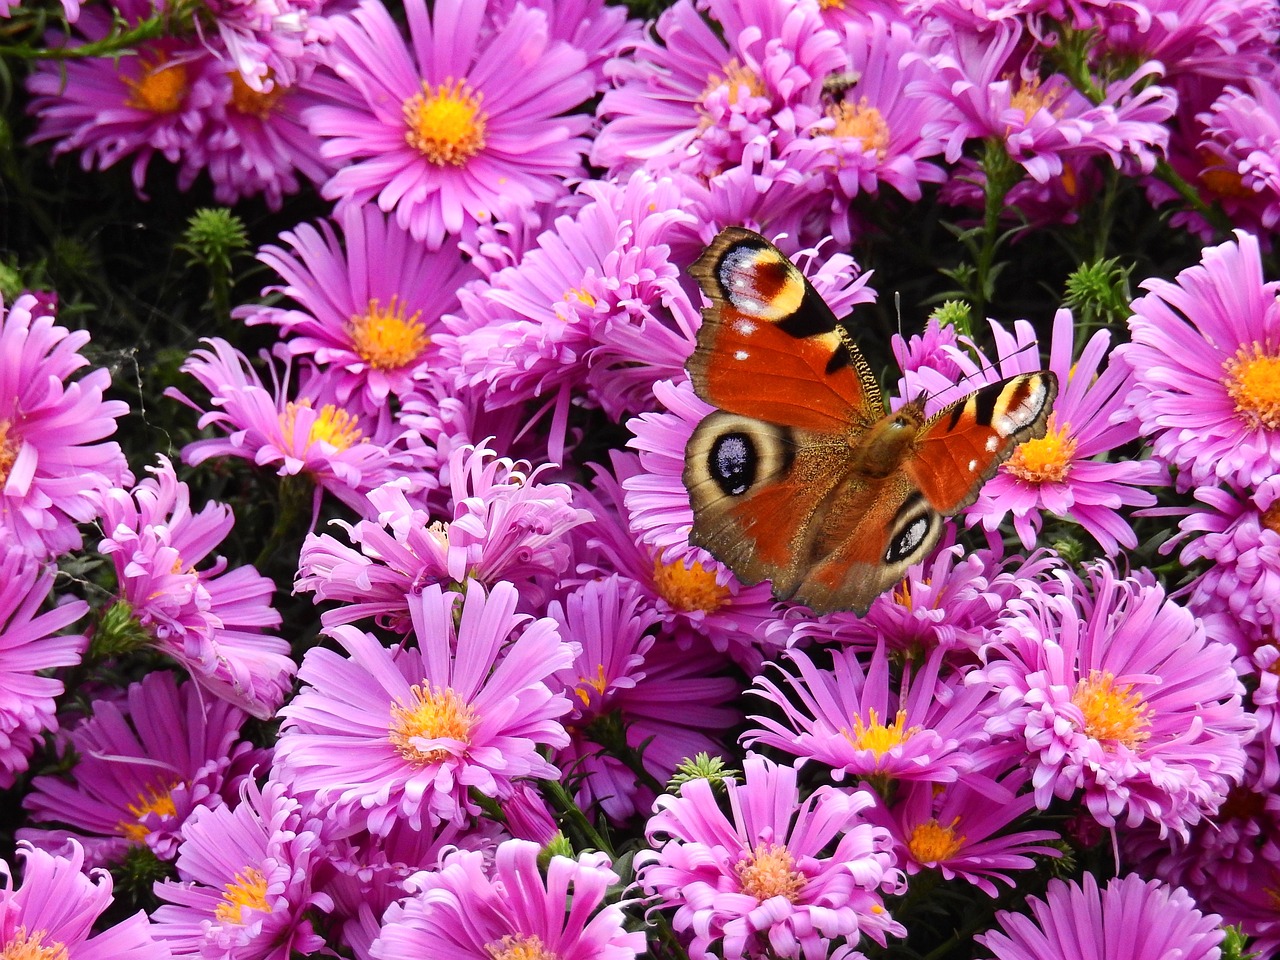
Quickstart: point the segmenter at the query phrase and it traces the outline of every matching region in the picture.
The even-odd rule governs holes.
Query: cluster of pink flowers
[[[899,942],[929,954],[932,892],[985,920],[968,934],[998,960],[1082,955],[1215,960],[1231,923],[1265,956],[1280,948],[1280,287],[1266,265],[1280,211],[1280,7],[1264,0],[875,0],[676,0],[647,25],[600,0],[215,1],[168,11],[112,0],[79,11],[26,79],[34,142],[98,170],[129,159],[139,194],[167,161],[184,190],[205,172],[221,202],[260,196],[275,210],[300,189],[333,204],[329,216],[288,228],[258,253],[270,282],[231,316],[275,344],[252,358],[224,335],[194,343],[169,398],[204,435],[133,470],[113,436],[130,414],[49,300],[23,294],[0,315],[0,796],[22,811],[19,884],[1,848],[0,957],[471,958],[475,960],[856,959]],[[877,301],[876,278],[855,262],[876,221],[930,197],[994,233],[1074,224],[1127,188],[1200,246],[1199,262],[1144,280],[1124,319],[1104,329],[1068,309],[888,338],[902,371],[890,407],[923,397],[930,415],[988,383],[1048,368],[1060,387],[1042,437],[1024,442],[949,526],[940,547],[859,616],[780,601],[692,544],[684,450],[709,407],[686,375],[704,305],[687,268],[721,228],[746,224],[780,245],[839,317]],[[282,536],[254,564],[233,564],[236,502],[195,501],[198,481],[235,459],[302,504],[290,585],[264,575]],[[75,51],[159,15],[168,27],[125,57],[78,57]],[[104,927],[111,872],[144,882],[152,910]],[[310,611],[320,633],[288,621],[287,609]]]

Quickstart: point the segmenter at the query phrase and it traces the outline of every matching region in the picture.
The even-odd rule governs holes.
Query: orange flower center
[[[0,946],[0,960],[68,960],[69,954],[68,949],[61,943],[56,941],[48,944],[42,942],[47,935],[46,931],[35,931],[28,934],[24,926],[18,926],[9,942]]]
[[[808,879],[794,868],[794,859],[785,846],[773,844],[759,843],[751,854],[735,867],[743,893],[753,897],[762,902],[777,896],[782,896],[794,904]]]
[[[1207,150],[1199,150],[1200,162],[1209,169],[1202,169],[1199,175],[1200,182],[1214,195],[1225,198],[1247,199],[1255,196],[1254,191],[1244,185],[1242,176],[1236,171],[1225,166],[1222,158]]]
[[[130,93],[125,102],[129,106],[157,114],[168,114],[176,112],[180,109],[187,93],[189,81],[187,66],[182,62],[169,61],[167,54],[161,52],[152,60],[145,54],[139,56],[137,61],[142,71],[137,79],[126,77],[122,78]]]
[[[469,743],[470,733],[476,721],[473,709],[450,688],[435,689],[425,679],[422,685],[412,685],[410,704],[392,703],[390,713],[389,741],[406,760],[419,766],[442,761],[454,753],[444,746],[424,750],[414,743],[415,739],[429,740],[446,739]]]
[[[878,109],[870,105],[868,98],[864,97],[855,105],[846,100],[827,108],[827,114],[835,120],[835,126],[831,134],[836,137],[860,140],[864,151],[873,151],[879,160],[883,160],[887,153],[890,134],[887,123]]]
[[[966,839],[964,835],[956,836],[955,829],[960,817],[956,817],[949,826],[943,827],[935,818],[920,824],[913,830],[908,842],[908,848],[913,858],[918,862],[924,864],[934,864],[950,859],[961,849]]]
[[[558,960],[557,954],[543,945],[541,939],[536,935],[505,935],[498,941],[486,945],[485,950],[493,960]]]
[[[1223,382],[1235,406],[1235,412],[1251,426],[1272,429],[1280,428],[1280,357],[1269,352],[1257,342],[1246,347],[1241,347],[1234,356],[1224,363],[1225,374]]]
[[[608,686],[609,682],[605,672],[604,664],[598,664],[597,669],[597,675],[593,678],[581,675],[578,679],[578,683],[575,689],[575,693],[585,706],[589,706],[592,699],[591,691],[594,690],[597,696],[603,696]]]
[[[1117,686],[1113,675],[1109,672],[1093,670],[1087,679],[1079,680],[1071,701],[1082,711],[1084,719],[1084,733],[1094,740],[1122,745],[1130,749],[1147,740],[1150,735],[1150,708],[1129,684]]]
[[[236,874],[233,881],[225,885],[222,901],[215,909],[214,914],[218,921],[239,925],[244,923],[243,908],[269,913],[270,906],[266,898],[267,890],[267,881],[265,875],[258,868],[246,867],[243,872]]]
[[[689,567],[679,560],[667,564],[655,556],[653,572],[656,591],[675,609],[686,612],[698,610],[709,613],[721,607],[731,594],[728,588],[717,583],[715,571],[706,569],[700,561],[694,561]]]
[[[232,87],[230,105],[237,113],[267,120],[279,101],[288,90],[276,82],[268,92],[261,92],[254,89],[247,84],[238,70],[228,74]]]
[[[1280,535],[1280,501],[1278,501],[1261,514],[1261,522],[1264,527]]]
[[[20,448],[20,444],[17,438],[11,438],[9,434],[12,424],[7,420],[0,419],[0,488],[6,483],[13,465],[17,457]]]
[[[402,108],[407,127],[405,141],[436,166],[461,166],[486,146],[485,132],[488,116],[482,108],[483,93],[473,92],[466,79],[456,80],[450,78],[433,89],[427,81],[422,81],[422,90],[407,99]]]
[[[1057,428],[1055,415],[1050,415],[1045,435],[1040,438],[1028,440],[1019,445],[1005,465],[1008,472],[1029,483],[1061,482],[1067,477],[1076,451],[1077,442],[1070,434],[1069,424]]]
[[[365,314],[351,318],[348,327],[355,351],[373,368],[385,370],[401,368],[419,359],[431,342],[421,318],[421,310],[406,316],[406,307],[393,295],[388,306],[384,309],[377,298],[370,300]]]

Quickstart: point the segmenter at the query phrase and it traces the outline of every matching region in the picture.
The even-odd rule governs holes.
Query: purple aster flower
[[[303,820],[299,801],[289,796],[281,783],[270,782],[260,791],[251,778],[245,782],[240,803],[198,810],[184,826],[176,864],[180,880],[157,882],[154,892],[164,903],[153,912],[155,935],[169,944],[175,957],[217,957],[226,960],[287,960],[295,952],[306,955],[325,946],[306,914],[311,911],[327,912],[333,907],[329,897],[313,890],[314,873],[323,860],[319,820]]]
[[[1280,946],[1280,868],[1269,865],[1261,865],[1250,872],[1250,882],[1244,890],[1221,890],[1211,886],[1205,897],[1206,906],[1219,912],[1221,917],[1212,918],[1222,923],[1239,926],[1250,939],[1247,947],[1248,955],[1259,957],[1274,957]]]
[[[706,645],[680,651],[670,638],[657,638],[648,631],[659,620],[656,611],[643,608],[639,585],[616,576],[588,581],[548,608],[549,615],[559,623],[561,635],[581,648],[572,665],[555,676],[568,693],[573,708],[564,719],[571,743],[554,758],[559,766],[582,778],[576,798],[583,809],[595,803],[615,822],[623,822],[652,805],[655,785],[666,784],[680,763],[701,753],[718,754],[724,746],[712,737],[740,720],[741,713],[731,705],[741,690],[737,680],[716,673],[725,661]],[[648,785],[616,753],[631,750],[651,779]]]
[[[500,20],[520,4],[542,10],[547,16],[549,35],[552,40],[566,42],[587,54],[587,69],[594,79],[596,92],[603,92],[609,85],[603,72],[606,61],[631,49],[643,36],[644,25],[641,21],[629,18],[627,8],[610,5],[603,0],[499,0],[490,0],[490,9],[495,20]]]
[[[0,870],[5,876],[5,886],[0,892],[0,955],[17,958],[73,958],[77,960],[116,960],[122,956],[135,960],[170,960],[170,950],[156,938],[145,913],[141,911],[90,936],[91,932],[113,903],[111,876],[105,870],[93,870],[91,875],[84,872],[83,852],[74,842],[68,857],[57,857],[21,842],[16,851],[23,861],[23,884],[15,890],[12,869],[0,859]]]
[[[225,61],[224,70],[229,66],[252,91],[268,93],[280,87],[291,87],[318,57],[322,34],[310,20],[321,11],[324,0],[204,0],[202,12],[210,16],[217,31],[216,39],[197,21],[195,29],[205,37],[206,45],[219,61]]]
[[[993,898],[1000,894],[995,881],[1016,887],[1011,871],[1029,870],[1037,866],[1032,856],[1059,857],[1063,851],[1044,842],[1059,839],[1053,830],[1027,830],[1003,834],[1010,824],[1034,808],[1034,796],[1015,793],[1026,775],[1017,774],[1002,781],[970,776],[941,788],[924,780],[903,784],[890,809],[880,802],[867,818],[886,827],[894,839],[898,861],[909,876],[930,868],[938,871],[945,880],[963,879]]]
[[[604,904],[607,889],[620,881],[604,853],[581,853],[576,860],[561,856],[552,856],[544,874],[538,867],[539,845],[515,838],[499,845],[491,873],[480,853],[460,850],[447,856],[438,870],[419,873],[411,881],[419,892],[388,909],[381,932],[370,950],[375,960],[414,960],[426,956],[512,960],[552,957],[568,960],[632,960],[644,952],[646,942],[644,932],[625,932],[623,911],[615,904]]]
[[[442,376],[439,348],[433,342],[442,331],[441,314],[458,309],[457,289],[480,273],[465,263],[455,241],[450,241],[432,253],[372,206],[347,208],[338,218],[341,240],[329,221],[301,225],[280,235],[287,248],[273,245],[262,248],[258,258],[283,278],[284,285],[266,288],[264,295],[280,293],[292,299],[297,307],[247,306],[235,312],[249,324],[270,323],[279,326],[290,356],[310,356],[318,365],[336,371],[335,393],[338,401],[371,414],[385,408],[391,395],[403,401],[425,379]]]
[[[1266,80],[1252,79],[1246,91],[1231,86],[1213,103],[1208,112],[1196,116],[1205,126],[1205,135],[1199,144],[1200,156],[1207,162],[1200,179],[1217,184],[1216,196],[1233,222],[1264,236],[1280,223],[1280,92],[1276,89],[1274,75]]]
[[[619,57],[605,66],[616,87],[606,93],[597,112],[607,120],[592,148],[592,162],[616,173],[639,165],[655,171],[678,169],[707,179],[741,163],[747,153],[762,150],[774,154],[821,118],[820,87],[826,75],[846,67],[838,33],[826,28],[816,5],[788,0],[711,0],[704,4],[680,0],[657,18],[657,40],[643,39],[626,58]]]
[[[119,861],[133,845],[144,844],[161,860],[175,859],[182,826],[196,810],[236,801],[240,785],[253,764],[269,757],[239,738],[246,714],[229,703],[204,697],[193,682],[179,686],[171,672],[157,670],[128,688],[124,702],[97,700],[93,713],[70,732],[69,740],[77,758],[72,777],[37,776],[23,803],[33,823],[63,823],[72,829],[22,830],[23,837],[53,852],[64,849],[69,836],[84,844],[90,865]]]
[[[1085,873],[1081,885],[1056,879],[1050,882],[1045,899],[1028,898],[1032,916],[1004,911],[995,916],[1002,928],[975,937],[998,960],[1054,960],[1078,953],[1083,944],[1105,956],[1123,957],[1127,960],[1164,960],[1172,956],[1184,960],[1216,960],[1221,955],[1218,946],[1224,936],[1220,916],[1202,914],[1185,890],[1132,874],[1112,879],[1101,892],[1093,875]]]
[[[155,153],[176,164],[195,143],[205,122],[198,105],[189,94],[209,55],[198,43],[170,38],[139,42],[133,56],[113,58],[91,57],[40,60],[26,81],[31,98],[27,110],[39,119],[30,143],[54,140],[54,155],[79,150],[81,167],[105,169],[132,155],[132,180],[141,195],[148,166]],[[104,39],[112,27],[110,12],[91,6],[77,24],[85,43]],[[184,190],[198,171],[190,168],[180,179]]]
[[[0,532],[4,541],[20,545],[35,556],[55,555],[81,547],[82,539],[75,525],[97,517],[97,495],[117,484],[133,482],[117,442],[103,442],[116,431],[116,420],[129,411],[126,403],[102,398],[111,381],[109,371],[99,368],[74,381],[68,378],[89,362],[79,351],[91,339],[88,331],[71,332],[57,324],[32,295],[22,295],[5,312],[0,307]]]
[[[775,663],[781,684],[767,675],[756,677],[754,693],[781,713],[782,720],[757,714],[749,718],[756,723],[742,737],[746,746],[771,746],[798,757],[798,767],[812,760],[831,769],[831,778],[836,782],[865,780],[884,787],[891,781],[952,782],[973,768],[976,749],[989,740],[983,729],[990,690],[979,684],[965,684],[960,677],[941,678],[944,650],[936,647],[916,670],[904,665],[899,683],[890,676],[890,660],[883,641],[875,649],[865,669],[852,648],[833,651],[830,668],[821,668],[803,650],[789,650],[785,655],[794,666],[794,673]]]
[[[449,821],[460,823],[480,809],[467,793],[472,787],[489,797],[502,798],[516,777],[556,778],[560,772],[537,753],[540,746],[565,747],[569,739],[558,720],[569,708],[568,700],[547,688],[547,677],[572,663],[573,648],[561,640],[554,620],[515,615],[518,594],[513,584],[498,582],[487,597],[482,586],[471,581],[459,612],[456,593],[444,593],[436,583],[409,599],[415,637],[396,650],[385,649],[374,637],[347,625],[330,631],[349,656],[320,648],[309,650],[298,675],[307,686],[281,713],[285,719],[276,753],[277,775],[338,828],[350,832],[365,828],[382,836],[402,817],[415,827]]]
[[[287,399],[290,368],[268,390],[244,354],[219,337],[204,340],[210,349],[194,349],[182,369],[197,379],[212,395],[208,412],[171,387],[165,393],[202,413],[198,426],[218,425],[226,437],[194,441],[183,448],[183,460],[194,466],[214,456],[237,456],[260,466],[279,463],[278,475],[309,474],[320,489],[326,489],[359,512],[366,492],[396,477],[409,458],[391,450],[387,431],[380,423],[346,407],[337,398],[333,381],[319,376],[306,377],[299,385],[294,399]]]
[[[1025,743],[1037,807],[1045,810],[1055,796],[1068,800],[1082,791],[1089,813],[1102,825],[1155,823],[1163,836],[1170,831],[1185,837],[1190,826],[1214,812],[1244,772],[1244,746],[1254,733],[1254,722],[1241,707],[1242,686],[1231,663],[1235,653],[1229,645],[1206,638],[1202,622],[1170,600],[1148,574],[1120,580],[1107,564],[1089,567],[1084,582],[1061,570],[1062,593],[1015,598],[984,654],[989,664],[967,679],[989,683],[998,691],[1000,709],[988,720],[988,731],[998,737],[1011,736]]]
[[[502,580],[520,584],[522,600],[531,609],[544,604],[546,589],[565,571],[571,556],[565,533],[592,518],[588,512],[573,506],[571,489],[564,484],[539,482],[543,467],[531,471],[528,464],[501,458],[484,446],[457,448],[450,456],[447,469],[451,512],[447,521],[433,521],[429,511],[407,498],[401,485],[389,484],[368,494],[369,508],[377,516],[351,525],[338,521],[358,551],[329,535],[309,535],[303,546],[295,590],[315,592],[317,600],[339,600],[345,605],[325,612],[322,620],[327,627],[374,615],[379,623],[402,635],[410,629],[408,597],[432,583],[461,585],[471,579],[490,587]]]
[[[52,668],[79,664],[88,642],[84,634],[54,635],[85,615],[89,606],[81,600],[69,600],[41,614],[40,610],[52,588],[55,573],[14,545],[0,548],[0,790],[14,785],[17,774],[27,769],[29,756],[44,731],[57,729],[54,700],[64,692],[63,680],[43,674]]]
[[[188,485],[178,480],[168,459],[160,455],[160,464],[131,491],[112,489],[101,499],[104,536],[97,549],[112,558],[122,597],[137,620],[152,637],[156,648],[179,662],[201,686],[262,719],[271,718],[291,688],[295,667],[287,640],[261,632],[279,626],[282,619],[270,604],[275,584],[248,565],[228,571],[225,559],[220,557],[204,570],[196,569],[226,537],[236,521],[229,507],[211,501],[198,513],[192,513]]]
[[[1154,456],[1178,468],[1179,489],[1228,481],[1239,487],[1255,486],[1273,475],[1280,455],[1280,283],[1263,281],[1258,239],[1239,230],[1236,239],[1204,250],[1201,262],[1179,273],[1174,282],[1153,278],[1141,283],[1149,293],[1133,302],[1129,323],[1132,340],[1114,351],[1133,371],[1133,387],[1127,401],[1144,434],[1152,436]]]
[[[519,6],[498,26],[489,21],[487,3],[471,0],[441,0],[429,15],[423,0],[410,0],[404,5],[412,42],[409,46],[379,0],[365,0],[348,16],[329,20],[335,36],[328,63],[350,89],[340,104],[316,106],[307,112],[307,123],[325,142],[321,153],[341,168],[322,188],[325,197],[339,201],[339,209],[375,201],[384,212],[395,211],[397,223],[433,249],[494,211],[515,205],[527,208],[563,193],[562,179],[579,174],[590,117],[585,114],[564,115],[590,98],[594,87],[582,51],[549,38],[545,13]]]
[[[636,855],[639,883],[664,906],[675,906],[674,929],[692,934],[689,957],[704,960],[717,942],[726,960],[757,956],[766,951],[785,958],[822,956],[835,960],[859,956],[853,947],[864,934],[883,946],[887,935],[905,936],[905,930],[885,911],[880,893],[902,893],[904,876],[893,866],[892,841],[886,829],[866,822],[862,812],[876,802],[867,791],[844,792],[824,785],[801,802],[795,767],[777,765],[762,757],[750,755],[744,760],[744,781],[725,780],[732,819],[722,811],[710,781],[698,778],[682,784],[679,796],[660,796],[646,830],[654,849]],[[847,945],[832,948],[831,941],[844,937]]]

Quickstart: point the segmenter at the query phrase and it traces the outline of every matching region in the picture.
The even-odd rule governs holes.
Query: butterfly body
[[[688,369],[698,396],[719,409],[700,421],[687,446],[684,479],[695,515],[690,541],[707,550],[749,585],[769,578],[777,599],[795,598],[818,612],[840,609],[865,610],[877,595],[890,587],[940,540],[944,518],[973,503],[982,484],[1024,439],[1042,435],[1057,387],[1052,373],[1041,371],[987,386],[929,418],[921,398],[887,414],[876,380],[852,338],[797,268],[763,237],[738,227],[722,231],[690,270],[710,300]]]

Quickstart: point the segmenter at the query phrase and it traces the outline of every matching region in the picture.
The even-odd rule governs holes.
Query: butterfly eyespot
[[[755,483],[758,461],[755,445],[750,437],[742,433],[728,433],[717,438],[711,448],[708,460],[708,470],[715,482],[726,495],[738,496],[746,492]]]
[[[912,520],[907,526],[892,542],[884,557],[886,563],[897,563],[914,553],[923,542],[929,530],[929,522],[927,516],[921,515]]]

